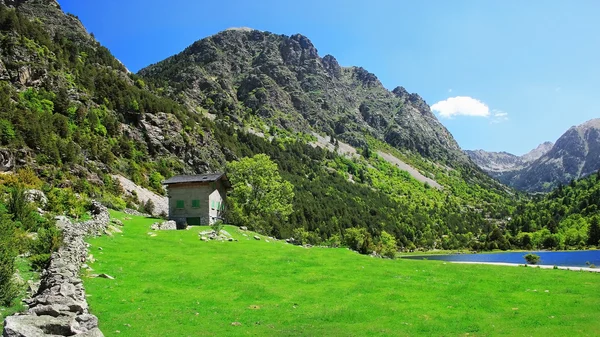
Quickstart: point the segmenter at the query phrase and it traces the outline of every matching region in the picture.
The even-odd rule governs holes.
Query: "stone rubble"
[[[177,230],[177,225],[175,221],[171,220],[167,221],[165,221],[161,223],[159,223],[157,222],[151,225],[151,229],[154,230]]]
[[[94,201],[91,208],[93,219],[80,223],[73,223],[66,217],[57,217],[57,225],[63,232],[63,246],[56,252],[52,254],[50,265],[42,274],[39,288],[32,297],[24,300],[30,309],[26,312],[9,316],[4,321],[3,337],[50,337],[65,336],[88,337],[104,337],[103,333],[99,330],[97,317],[89,313],[85,292],[79,273],[88,255],[88,245],[84,240],[86,236],[98,236],[104,233],[110,220],[108,210],[99,203]]]
[[[203,231],[198,233],[198,235],[202,241],[216,240],[219,241],[237,241],[231,235],[231,234],[224,230],[220,230],[219,234],[218,234],[213,230],[206,230],[208,231]]]

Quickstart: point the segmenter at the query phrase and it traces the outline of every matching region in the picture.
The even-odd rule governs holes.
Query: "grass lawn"
[[[84,278],[92,312],[100,318],[100,327],[107,336],[362,336],[600,336],[600,274],[570,271],[476,265],[463,265],[432,261],[386,260],[362,256],[345,249],[305,248],[275,242],[257,241],[243,236],[233,227],[225,227],[239,242],[203,242],[198,239],[198,227],[185,231],[162,231],[155,237],[148,236],[149,226],[154,220],[137,217],[124,221],[124,234],[90,239],[91,252],[97,260],[92,266],[95,273],[107,273],[116,279]],[[114,217],[122,219],[128,215],[112,213]]]

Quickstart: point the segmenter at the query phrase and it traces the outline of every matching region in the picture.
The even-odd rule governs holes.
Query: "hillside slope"
[[[424,100],[416,94],[409,94],[403,87],[397,87],[391,92],[385,89],[375,75],[360,67],[341,67],[332,55],[319,56],[316,48],[308,38],[299,34],[288,36],[247,29],[231,29],[196,42],[179,54],[141,70],[139,74],[160,84],[168,85],[173,95],[183,97],[183,101],[192,108],[245,124],[262,123],[269,127],[274,126],[297,132],[315,131],[321,134],[332,136],[360,148],[366,147],[366,136],[370,136],[403,150],[410,150],[430,159],[447,162],[453,166],[469,163],[452,136],[433,114]]]
[[[260,240],[253,239],[254,233],[239,231],[235,226],[225,228],[238,242],[199,241],[197,233],[205,228],[187,231],[158,231],[155,236],[148,235],[149,226],[155,220],[112,213],[124,223],[123,234],[113,238],[103,237],[91,239],[92,251],[102,247],[102,254],[97,254],[92,273],[107,273],[116,279],[84,278],[85,290],[91,295],[88,300],[99,320],[101,330],[116,336],[188,336],[201,335],[236,336],[245,335],[278,336],[411,336],[506,335],[510,336],[577,335],[595,335],[597,328],[589,322],[597,317],[596,309],[600,304],[600,295],[597,291],[598,274],[533,268],[463,265],[434,261],[376,259],[359,255],[346,249],[306,248],[287,244],[264,237]]]
[[[32,168],[49,186],[60,187],[74,196],[96,198],[112,208],[136,207],[141,202],[134,196],[127,196],[114,178],[115,174],[126,177],[138,185],[163,194],[161,181],[177,173],[202,173],[223,170],[225,162],[262,153],[268,154],[278,165],[284,177],[295,185],[294,212],[287,222],[272,218],[262,231],[278,237],[289,237],[298,228],[307,230],[315,244],[341,236],[351,227],[365,228],[376,239],[384,230],[397,238],[399,248],[428,247],[486,247],[489,232],[501,225],[510,212],[513,202],[511,194],[472,164],[418,96],[398,88],[392,92],[385,90],[372,74],[358,68],[337,68],[332,57],[320,58],[308,40],[300,36],[286,37],[268,33],[229,31],[195,43],[188,51],[143,71],[145,78],[132,74],[87,32],[75,16],[63,13],[54,1],[46,0],[10,1],[12,9],[0,4],[0,75],[7,79],[0,84],[0,157],[3,170],[15,170],[22,167]],[[314,147],[314,131],[329,137],[328,150]],[[341,139],[356,146],[351,155],[340,150]],[[378,153],[386,153],[394,164],[383,159]]]
[[[559,138],[551,149],[539,158],[529,163],[524,167],[517,170],[504,172],[497,177],[500,181],[517,189],[532,192],[547,192],[562,184],[568,184],[571,180],[581,178],[593,173],[600,169],[600,119],[594,119],[578,126],[573,126]]]

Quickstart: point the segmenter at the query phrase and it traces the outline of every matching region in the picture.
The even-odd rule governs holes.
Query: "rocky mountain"
[[[489,152],[482,150],[466,150],[465,152],[473,161],[477,165],[492,176],[497,176],[505,172],[518,170],[523,168],[529,164],[542,156],[550,150],[554,144],[551,142],[545,142],[526,154],[518,156],[505,152]]]
[[[0,169],[26,176],[36,175],[64,197],[50,197],[61,213],[69,211],[76,200],[96,199],[114,209],[129,207],[154,208],[140,202],[138,193],[125,194],[115,175],[125,177],[137,185],[162,194],[162,180],[176,174],[224,171],[226,162],[265,153],[277,164],[283,177],[294,185],[294,211],[287,221],[273,216],[256,229],[277,237],[290,237],[297,228],[307,230],[316,243],[342,233],[347,227],[365,228],[376,238],[383,230],[394,235],[403,246],[494,247],[493,242],[478,242],[472,235],[487,240],[487,234],[507,217],[512,195],[473,164],[419,96],[400,87],[388,92],[374,75],[359,67],[341,67],[333,56],[320,57],[312,43],[303,35],[285,36],[248,29],[227,30],[197,42],[179,54],[133,75],[89,34],[75,16],[64,13],[53,0],[3,0],[0,7]]]
[[[521,157],[509,157],[515,160],[508,165],[503,166],[499,169],[500,165],[495,160],[486,160],[486,157],[479,152],[468,152],[469,156],[483,169],[503,183],[520,190],[531,192],[547,192],[561,184],[568,184],[571,180],[583,177],[600,170],[600,119],[594,119],[580,125],[572,127],[556,141],[554,145],[550,147],[550,143],[545,143],[530,153]],[[496,158],[491,154],[487,158]]]
[[[0,171],[12,170],[21,166],[34,167],[51,175],[58,170],[69,172],[61,184],[68,186],[78,179],[85,178],[94,185],[102,183],[100,175],[117,171],[130,176],[137,176],[137,183],[149,184],[148,176],[155,170],[166,176],[180,171],[192,173],[198,170],[208,171],[219,169],[226,161],[210,132],[202,132],[203,125],[199,124],[200,117],[173,101],[156,94],[141,80],[129,74],[128,70],[89,34],[76,16],[64,13],[55,0],[0,0],[0,126]]]
[[[308,38],[299,34],[287,36],[245,28],[227,30],[196,42],[179,54],[141,70],[139,75],[162,86],[167,86],[173,97],[179,99],[192,109],[247,125],[258,121],[266,127],[276,127],[298,132],[326,134],[360,148],[364,147],[369,137],[381,140],[401,150],[409,150],[436,161],[443,161],[452,164],[469,162],[450,133],[435,117],[426,103],[419,95],[409,93],[402,86],[390,91],[386,90],[375,75],[360,67],[342,67],[332,55],[321,56]]]
[[[529,163],[534,161],[541,157],[550,151],[554,145],[554,143],[548,141],[539,145],[538,147],[523,155],[521,157],[525,162]]]

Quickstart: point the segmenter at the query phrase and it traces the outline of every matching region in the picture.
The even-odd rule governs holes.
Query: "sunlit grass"
[[[203,242],[198,239],[198,227],[188,231],[163,231],[153,238],[148,234],[150,224],[156,220],[133,217],[124,221],[124,234],[91,239],[91,252],[97,260],[93,273],[107,273],[116,279],[84,278],[92,312],[100,317],[100,326],[106,336],[237,336],[241,335],[326,336],[416,336],[498,336],[554,336],[599,335],[600,331],[596,323],[600,306],[600,275],[580,272],[476,265],[460,265],[435,261],[385,260],[359,255],[346,249],[304,248],[277,242],[252,239],[253,233],[245,238],[235,227],[225,227],[239,242]],[[113,213],[115,217],[122,219],[128,215]]]

